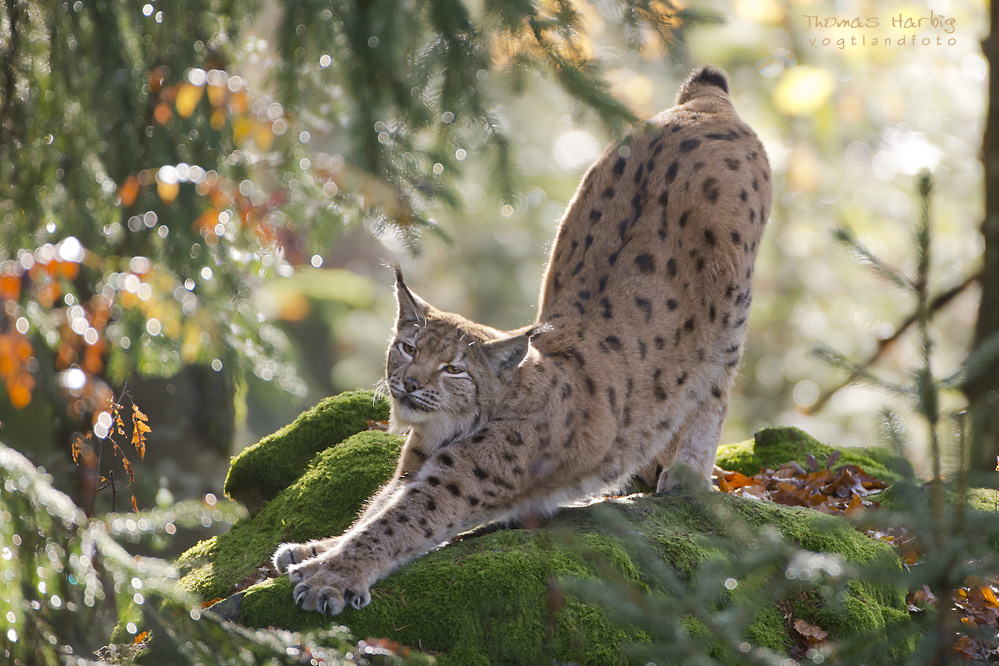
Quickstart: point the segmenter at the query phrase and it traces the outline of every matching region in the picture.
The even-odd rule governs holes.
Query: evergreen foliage
[[[392,229],[414,251],[434,207],[459,205],[453,181],[463,160],[488,153],[498,192],[510,199],[515,189],[515,158],[497,111],[496,85],[486,86],[487,78],[502,78],[516,96],[535,73],[548,77],[582,108],[592,110],[608,128],[618,132],[636,118],[610,90],[575,3],[510,0],[480,4],[441,0],[426,3],[285,1],[266,7],[250,0],[182,0],[168,4],[5,0],[0,8],[0,358],[10,406],[21,409],[39,392],[67,401],[75,429],[88,430],[83,419],[105,408],[112,391],[133,374],[171,376],[185,364],[206,364],[239,378],[250,372],[300,396],[305,384],[284,360],[284,336],[262,317],[249,297],[258,279],[287,275],[335,243],[345,226],[370,223],[375,230]],[[616,0],[604,9],[623,18],[631,37],[652,35],[668,54],[682,53],[683,29],[718,17],[658,0]],[[270,82],[239,76],[254,17],[277,10],[276,57]],[[311,129],[324,135],[324,152],[305,151]]]
[[[907,408],[916,413],[923,422],[932,477],[926,486],[917,485],[912,479],[897,483],[891,491],[902,498],[903,509],[865,520],[868,526],[903,528],[913,537],[922,554],[919,566],[911,567],[901,577],[889,577],[913,590],[928,589],[930,601],[925,612],[913,616],[920,629],[919,646],[907,663],[950,663],[959,661],[955,647],[959,628],[953,605],[962,586],[988,585],[999,569],[999,553],[996,548],[998,530],[995,515],[975,511],[968,501],[972,484],[987,481],[987,477],[970,473],[968,411],[959,411],[944,419],[941,414],[940,391],[957,388],[964,377],[973,376],[989,365],[999,351],[994,338],[969,354],[959,371],[948,378],[937,378],[933,371],[929,267],[932,244],[930,207],[932,183],[930,172],[924,170],[916,180],[920,204],[920,217],[914,240],[916,275],[907,278],[862,249],[849,233],[838,232],[837,236],[879,273],[914,296],[920,364],[910,372],[911,384],[902,385],[882,379],[825,350],[819,354],[850,371],[852,376],[905,398]],[[890,408],[882,411],[885,438],[902,456],[914,457],[903,420]],[[966,634],[995,649],[999,644],[995,631],[973,626]],[[870,649],[855,645],[850,651],[859,661],[870,655]],[[943,430],[951,435],[942,441]]]
[[[191,501],[148,512],[127,515],[111,514],[90,521],[66,496],[51,487],[51,477],[35,469],[22,455],[0,444],[0,481],[4,489],[0,510],[0,580],[0,615],[6,620],[0,641],[0,653],[11,666],[112,663],[203,664],[369,664],[369,656],[379,664],[429,663],[425,656],[401,657],[386,649],[356,644],[342,628],[304,633],[267,629],[250,630],[227,623],[202,610],[199,602],[176,584],[177,574],[171,565],[152,557],[132,557],[117,540],[134,542],[146,537],[167,538],[179,528],[200,528],[218,521],[232,523],[246,514],[236,504]]]

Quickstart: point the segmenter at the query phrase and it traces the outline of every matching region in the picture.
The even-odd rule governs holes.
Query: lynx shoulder
[[[729,98],[727,76],[707,66],[695,72],[680,89],[676,103],[604,153],[584,177],[561,222],[543,282],[537,322],[514,331],[501,331],[437,309],[409,290],[397,269],[398,318],[387,356],[385,385],[392,398],[392,427],[409,433],[394,479],[375,496],[353,527],[340,537],[280,547],[274,564],[295,583],[295,602],[303,608],[336,615],[346,605],[364,607],[373,582],[459,532],[486,521],[551,510],[563,503],[619,484],[636,473],[659,469],[658,490],[683,486],[707,487],[726,413],[729,390],[741,356],[750,301],[754,261],[771,204],[770,172],[764,149],[754,133],[738,117]]]

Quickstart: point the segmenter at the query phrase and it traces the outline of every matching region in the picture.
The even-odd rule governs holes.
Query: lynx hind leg
[[[672,490],[706,491],[711,489],[711,475],[715,462],[723,426],[727,413],[727,394],[717,399],[711,397],[708,404],[702,404],[694,412],[679,435],[681,439],[676,455],[670,463],[668,469],[664,469],[660,474],[657,485],[657,493]]]
[[[312,558],[330,550],[338,540],[335,536],[326,539],[309,541],[305,543],[289,543],[281,544],[273,556],[273,564],[278,573],[285,574],[291,566]]]

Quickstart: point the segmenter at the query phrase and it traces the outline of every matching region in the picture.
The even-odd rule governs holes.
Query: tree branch
[[[805,413],[811,415],[821,410],[836,393],[854,382],[869,368],[880,359],[883,354],[914,324],[918,321],[917,313],[913,313],[889,336],[879,340],[877,349],[866,361],[858,365],[846,380],[820,397]],[[931,317],[939,309],[945,306],[968,287],[982,280],[982,272],[980,271],[967,278],[960,284],[936,296],[929,305],[929,313]]]

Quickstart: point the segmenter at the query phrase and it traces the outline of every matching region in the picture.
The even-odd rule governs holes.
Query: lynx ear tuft
[[[395,292],[398,305],[398,314],[396,328],[409,323],[418,323],[426,320],[429,305],[421,298],[408,289],[404,281],[401,269],[397,264],[389,264],[396,276]]]

